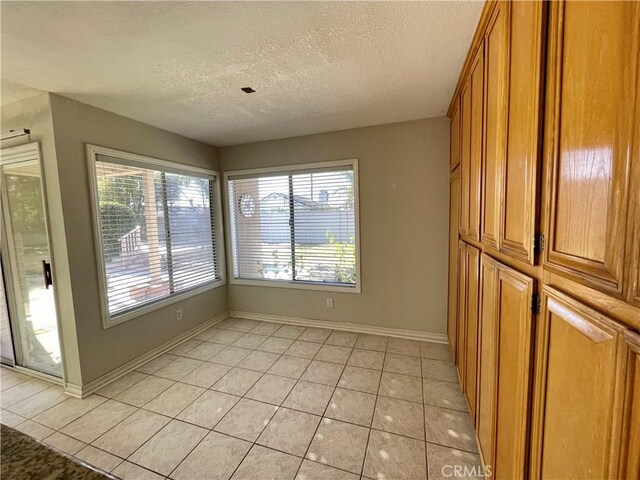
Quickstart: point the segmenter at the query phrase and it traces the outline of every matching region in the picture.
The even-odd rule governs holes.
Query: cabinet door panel
[[[482,254],[481,343],[479,371],[477,430],[479,442],[485,464],[493,466],[493,475],[499,479],[526,478],[529,430],[528,426],[530,389],[532,374],[531,356],[533,344],[533,321],[531,309],[531,302],[534,286],[534,280]]]
[[[547,266],[597,289],[621,297],[625,245],[630,163],[633,147],[633,124],[640,39],[640,2],[552,2],[550,21],[550,65],[548,83],[547,111],[552,115],[547,121],[548,139],[546,153],[550,176],[548,235],[549,239],[545,260]]]
[[[638,97],[636,115],[636,143],[634,155],[635,162],[632,166],[632,175],[628,225],[631,240],[628,251],[630,261],[625,263],[628,268],[626,290],[626,301],[636,307],[640,307],[640,94]],[[640,78],[638,84],[638,89],[640,92]],[[640,311],[638,311],[637,318],[640,319]]]
[[[449,205],[450,211],[449,234],[449,272],[448,295],[448,326],[447,330],[449,342],[452,350],[452,355],[455,359],[457,350],[457,328],[458,306],[458,221],[460,198],[460,179],[457,169],[450,179],[450,198]]]
[[[640,478],[640,334],[629,332],[625,332],[626,343],[629,349],[627,384],[625,403],[623,424],[624,433],[622,443],[624,449],[621,456],[622,461],[620,477],[624,478],[635,479]]]
[[[463,392],[465,388],[466,343],[466,253],[466,244],[459,240],[458,247],[458,302],[457,341],[457,355],[456,359],[458,367],[459,378]]]
[[[536,211],[538,203],[536,196],[539,159],[539,135],[542,109],[541,102],[544,35],[544,1],[511,3],[509,38],[510,47],[507,151],[503,168],[503,202],[500,235],[500,251],[530,264],[534,263],[533,240],[535,233]]]
[[[480,241],[481,190],[481,180],[483,149],[483,122],[484,116],[483,111],[484,89],[484,53],[482,45],[478,52],[470,77],[471,99],[471,142],[469,172],[469,179],[468,227],[466,234],[469,239]]]
[[[458,165],[460,161],[460,109],[456,107],[451,118],[450,133],[450,171],[453,171]]]
[[[460,157],[461,198],[460,223],[459,234],[465,237],[469,228],[470,176],[471,150],[471,95],[470,80],[468,79],[466,84],[462,91],[461,98],[461,134]]]
[[[498,348],[497,306],[496,299],[498,271],[497,262],[486,254],[482,254],[481,263],[481,324],[479,341],[480,345],[480,356],[478,378],[478,391],[476,425],[480,450],[485,465],[494,465],[495,439],[495,426]]]
[[[466,297],[466,350],[465,359],[466,363],[465,368],[465,393],[469,404],[471,419],[475,418],[477,378],[478,338],[479,316],[479,286],[480,250],[470,245],[466,245],[466,289],[465,293]]]
[[[501,188],[502,166],[504,162],[505,148],[507,99],[506,94],[508,82],[507,65],[507,44],[509,4],[505,2],[498,2],[493,12],[487,28],[485,43],[486,84],[485,153],[483,158],[484,166],[482,170],[482,202],[481,239],[484,245],[497,249],[500,228]]]
[[[494,474],[498,479],[525,478],[529,431],[528,431],[530,383],[532,372],[531,354],[533,345],[533,326],[531,304],[534,285],[533,279],[499,263],[496,304],[497,303],[498,344],[498,362],[499,366],[497,383],[496,452],[494,467]]]
[[[548,287],[543,287],[543,309],[539,323],[534,394],[536,403],[533,420],[532,478],[616,478],[618,470],[618,456],[621,422],[614,416],[622,411],[621,393],[625,369],[622,329],[619,325],[599,313]]]

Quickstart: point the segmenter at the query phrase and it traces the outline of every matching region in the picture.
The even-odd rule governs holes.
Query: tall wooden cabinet
[[[465,276],[460,278],[465,282],[463,291],[465,295],[464,306],[465,304],[465,350],[464,389],[472,419],[475,418],[477,379],[478,351],[479,311],[480,260],[480,250],[472,245],[466,245],[464,249],[465,253],[464,266],[465,264]]]
[[[543,289],[543,308],[539,321],[538,330],[533,428],[531,473],[533,478],[619,478],[625,377],[626,371],[626,349],[623,336],[624,328],[606,316],[549,287]]]
[[[632,159],[640,140],[636,115],[638,90],[638,64],[640,57],[640,2],[553,2],[550,14],[546,137],[545,152],[547,165],[546,230],[548,247],[545,251],[545,268],[618,298],[623,298],[629,286],[624,284],[627,251],[626,246],[631,240],[628,217]]]
[[[536,223],[539,209],[537,200],[539,175],[541,170],[540,153],[542,112],[546,10],[546,4],[540,1],[535,2],[514,2],[510,4],[508,82],[507,88],[508,94],[507,111],[506,152],[503,157],[502,170],[499,240],[499,251],[510,257],[530,265],[534,264],[535,247],[537,230]]]
[[[623,411],[623,429],[622,444],[628,446],[622,451],[621,462],[621,477],[626,478],[640,478],[640,334],[627,331],[625,333],[625,341],[628,349],[627,364],[627,382],[625,386],[625,401]]]
[[[460,200],[460,182],[459,169],[456,169],[451,176],[449,186],[450,197],[449,206],[450,211],[449,232],[449,266],[448,289],[448,319],[447,334],[452,350],[452,358],[457,359],[457,320],[458,310],[457,306],[458,298],[458,228]]]
[[[506,100],[508,81],[507,71],[508,49],[508,19],[510,4],[502,3],[497,5],[492,14],[487,27],[484,52],[485,66],[485,115],[483,123],[485,140],[484,145],[484,154],[482,158],[482,196],[481,222],[480,226],[482,243],[497,250],[499,237],[502,177],[502,171],[505,154],[505,146],[507,105]]]
[[[468,207],[461,212],[460,219],[460,230],[463,238],[479,241],[480,237],[481,193],[481,180],[483,149],[483,112],[484,90],[484,58],[482,47],[477,53],[473,62],[471,71],[461,99],[462,108],[461,166],[461,177],[462,201]]]
[[[482,462],[492,468],[494,478],[640,478],[640,2],[487,1],[451,104],[451,213],[450,246],[449,309],[448,330],[463,390],[476,431]]]
[[[493,466],[493,474],[500,478],[523,478],[527,472],[528,430],[530,386],[532,376],[533,318],[531,303],[535,280],[495,260],[488,255],[482,253],[481,298],[482,326],[480,336],[480,350],[478,376],[478,411],[476,418],[479,445],[486,464]]]

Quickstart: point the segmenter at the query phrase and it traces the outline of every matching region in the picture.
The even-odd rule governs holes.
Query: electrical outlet
[[[333,298],[326,298],[326,306],[329,308],[333,308],[334,306]]]
[[[182,309],[177,309],[176,312],[176,317],[177,321],[181,321],[183,318],[183,314]]]

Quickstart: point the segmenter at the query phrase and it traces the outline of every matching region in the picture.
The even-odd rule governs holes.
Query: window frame
[[[227,257],[231,260],[227,263],[228,273],[228,281],[230,285],[237,285],[310,290],[356,294],[361,293],[360,225],[358,158],[340,160],[297,164],[227,171],[223,173],[224,180],[223,191],[225,207],[225,242],[227,250]],[[318,169],[323,169],[350,166],[353,172],[354,194],[355,238],[356,283],[352,286],[335,284],[327,284],[297,280],[266,280],[235,278],[236,267],[236,254],[231,236],[233,235],[230,210],[232,206],[229,201],[229,185],[230,177],[246,175],[277,174],[296,173]]]
[[[97,268],[103,328],[106,329],[136,318],[199,294],[218,288],[227,284],[227,274],[224,223],[222,216],[222,199],[220,175],[217,171],[109,148],[90,144],[86,144],[91,201],[92,221]],[[214,203],[212,207],[215,224],[213,228],[216,241],[214,248],[218,262],[216,273],[219,273],[220,279],[215,281],[206,283],[183,292],[174,293],[156,300],[148,302],[119,314],[110,315],[109,308],[105,262],[99,206],[99,201],[96,164],[98,155],[110,156],[121,161],[122,165],[141,165],[149,168],[177,174],[189,175],[196,174],[205,175],[212,178],[216,190],[213,196]]]

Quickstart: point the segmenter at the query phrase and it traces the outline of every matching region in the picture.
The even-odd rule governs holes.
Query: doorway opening
[[[0,301],[2,362],[13,366],[17,365],[34,371],[62,378],[62,360],[58,330],[57,311],[51,272],[51,259],[44,192],[43,187],[40,148],[38,142],[0,150],[1,227],[3,231],[0,252],[2,271],[2,289]]]

